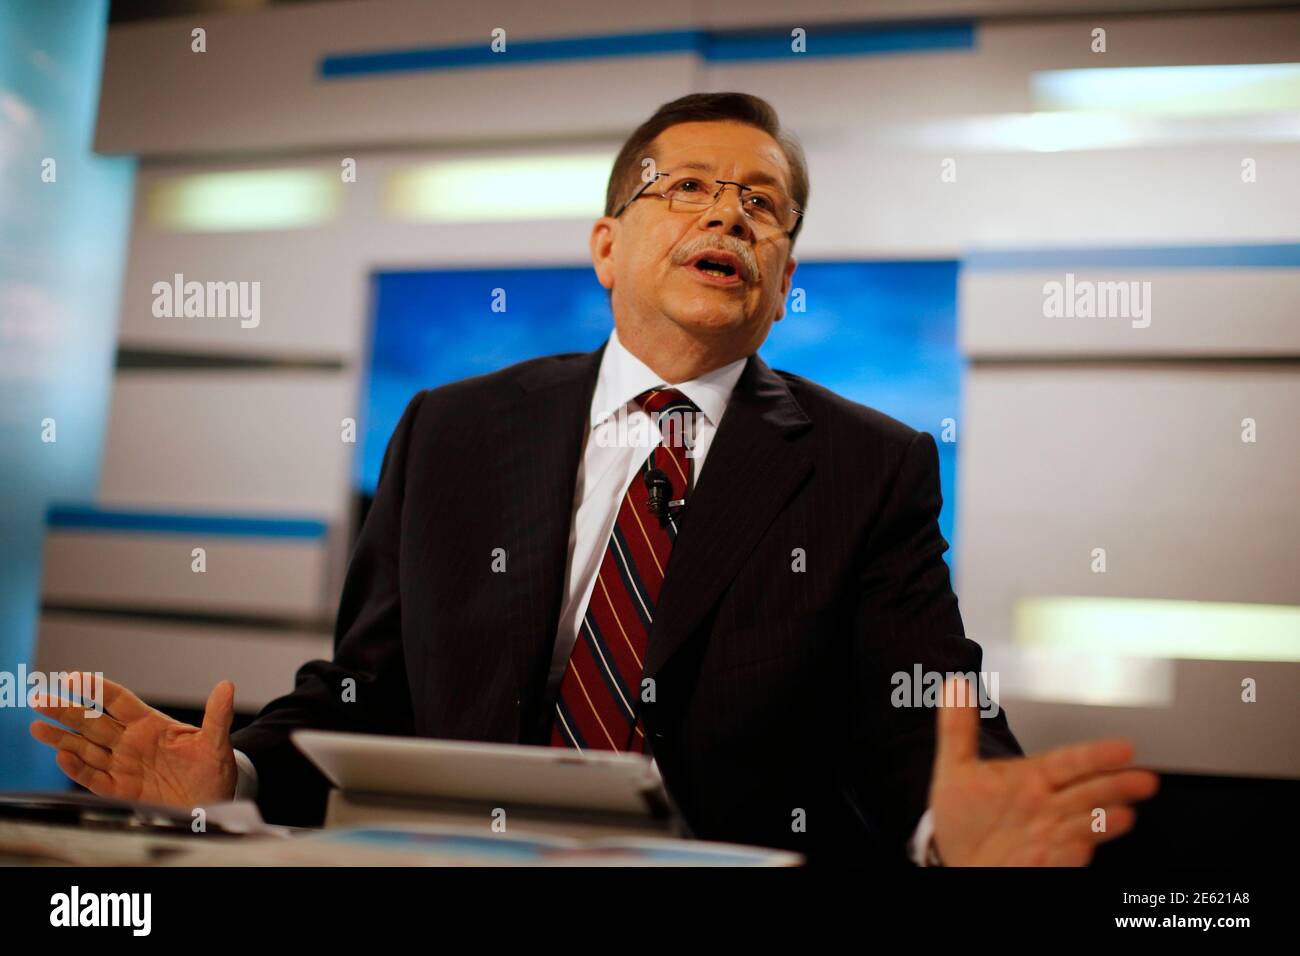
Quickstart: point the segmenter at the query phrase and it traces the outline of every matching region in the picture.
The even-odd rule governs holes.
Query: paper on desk
[[[248,800],[237,800],[208,805],[204,807],[207,822],[231,833],[248,835],[287,836],[299,831],[300,828],[289,827],[269,824],[264,821],[255,802]]]

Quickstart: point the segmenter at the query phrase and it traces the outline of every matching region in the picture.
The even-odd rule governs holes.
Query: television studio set
[[[526,929],[604,891],[612,926],[669,892],[676,921],[720,936],[862,922],[905,938],[962,924],[995,942],[1172,929],[1225,941],[1281,921],[1300,815],[1300,4],[1246,0],[478,0],[3,0],[0,30],[0,910],[10,931],[188,939],[228,899],[244,935],[330,942],[424,929],[435,912],[450,931]]]

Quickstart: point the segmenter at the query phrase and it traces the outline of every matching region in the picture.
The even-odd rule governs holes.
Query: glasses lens
[[[703,180],[696,177],[686,176],[680,176],[668,180],[663,193],[673,202],[691,205],[708,205],[713,202],[716,189],[710,190]]]
[[[776,228],[786,228],[784,224],[792,218],[792,203],[781,191],[765,187],[752,187],[742,190],[741,204],[747,216],[755,222]],[[738,188],[729,184],[723,186],[692,176],[681,176],[669,179],[663,193],[670,202],[670,208],[689,209],[713,204],[719,189]]]

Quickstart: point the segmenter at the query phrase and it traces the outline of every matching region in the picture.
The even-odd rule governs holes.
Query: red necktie
[[[663,388],[642,393],[636,400],[662,432],[664,443],[655,447],[633,477],[620,502],[617,517],[560,688],[550,745],[583,749],[648,752],[644,726],[639,716],[645,647],[677,529],[675,517],[661,520],[651,509],[647,478],[657,467],[669,484],[663,487],[666,502],[684,499],[691,485],[692,459],[686,455],[692,434],[688,420],[698,408],[676,389]]]

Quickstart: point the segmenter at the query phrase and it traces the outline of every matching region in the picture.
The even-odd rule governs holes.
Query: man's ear
[[[597,220],[593,225],[589,243],[593,267],[602,286],[607,289],[612,289],[614,278],[614,244],[619,224],[613,217],[605,216]]]
[[[774,321],[779,322],[784,318],[785,310],[785,303],[788,297],[791,286],[793,274],[797,266],[798,262],[793,256],[789,256],[784,270],[781,297],[780,310]]]
[[[798,265],[798,261],[794,256],[789,256],[784,270],[782,294],[783,298],[787,297],[791,287],[792,277]]]

